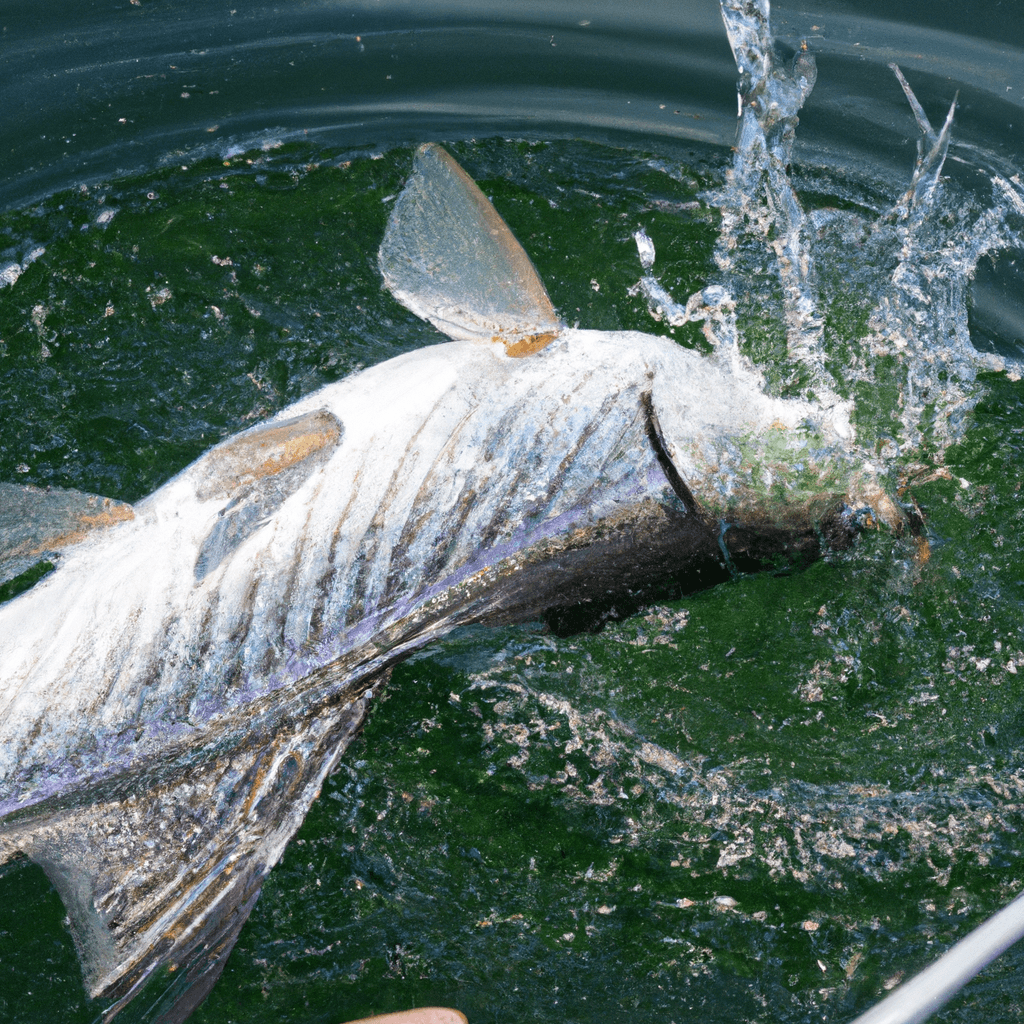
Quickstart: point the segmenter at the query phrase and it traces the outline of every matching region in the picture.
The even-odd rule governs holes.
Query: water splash
[[[645,275],[635,288],[646,297],[651,315],[675,326],[699,320],[716,358],[736,360],[741,352],[761,368],[769,392],[814,399],[843,440],[853,440],[865,455],[879,457],[905,474],[927,463],[941,463],[946,447],[963,437],[969,413],[979,399],[978,370],[1021,372],[1018,363],[976,349],[970,339],[967,316],[970,280],[984,255],[1023,246],[1024,190],[1019,177],[987,172],[992,196],[987,206],[956,191],[941,177],[952,139],[955,97],[940,130],[935,130],[898,66],[891,65],[922,134],[909,188],[878,216],[832,207],[805,210],[792,180],[792,157],[800,111],[817,80],[814,59],[804,44],[790,61],[780,58],[771,35],[768,0],[722,0],[722,14],[738,70],[739,127],[735,156],[720,186],[703,197],[721,216],[715,255],[717,279],[683,303],[676,302],[654,275],[655,245],[641,230],[635,237]],[[857,331],[834,329],[835,321],[857,320]]]

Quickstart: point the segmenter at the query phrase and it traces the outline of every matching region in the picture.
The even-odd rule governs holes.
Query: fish
[[[569,328],[558,316],[531,261],[481,190],[440,145],[418,148],[410,175],[394,204],[378,256],[383,282],[399,302],[436,326],[447,340],[372,366],[301,399],[268,420],[223,441],[133,506],[73,491],[0,484],[0,582],[48,559],[56,568],[0,608],[0,863],[24,855],[42,867],[64,901],[89,996],[106,1000],[109,1020],[159,972],[167,983],[160,1020],[183,1021],[213,986],[260,889],[399,662],[460,627],[530,621],[545,616],[569,628],[598,624],[670,581],[694,589],[735,573],[807,559],[849,544],[862,526],[877,522],[903,530],[910,520],[885,473],[858,452],[836,407],[767,394],[758,371],[734,350],[705,355],[659,335]],[[720,298],[708,287],[703,298],[710,310]]]

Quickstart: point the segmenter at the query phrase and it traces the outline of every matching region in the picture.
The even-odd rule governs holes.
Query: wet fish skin
[[[55,572],[0,609],[0,861],[27,854],[43,866],[67,905],[89,992],[123,1006],[162,965],[178,968],[165,1019],[182,1020],[214,980],[260,888],[395,663],[460,625],[525,620],[569,604],[595,607],[668,577],[699,583],[733,560],[818,553],[823,535],[845,542],[851,508],[869,506],[899,516],[874,470],[849,449],[810,403],[765,396],[756,373],[728,359],[709,359],[667,340],[635,332],[551,331],[546,311],[521,331],[473,341],[471,308],[465,339],[433,346],[370,368],[299,401],[271,420],[217,446],[124,515],[61,553]],[[464,296],[454,295],[445,317],[465,313]]]
[[[246,904],[262,873],[246,886],[214,871],[226,846],[269,867],[284,847],[277,834],[260,839],[259,822],[287,823],[290,836],[340,749],[341,740],[318,746],[302,739],[315,725],[326,736],[358,728],[367,703],[364,693],[393,663],[460,624],[528,619],[552,606],[624,592],[649,580],[719,563],[722,520],[707,510],[729,498],[676,491],[665,469],[710,452],[722,464],[736,438],[763,429],[796,436],[800,407],[764,397],[747,382],[662,338],[566,331],[558,341],[525,361],[470,342],[450,342],[385,363],[304,399],[272,421],[216,448],[135,507],[134,517],[70,548],[51,575],[0,610],[0,857],[23,851],[42,863],[70,905],[92,994],[131,992],[152,965],[194,952],[188,940],[164,949],[156,933],[188,913],[172,881],[208,871],[207,889],[220,879],[224,904]],[[301,746],[302,792],[289,802],[245,805],[264,759],[283,767]],[[200,791],[216,799],[192,839],[149,854],[150,868],[139,876],[139,842],[153,841]],[[248,472],[259,437],[275,431],[310,453],[273,473]],[[815,509],[801,501],[775,522],[790,544],[816,544]],[[105,931],[81,923],[103,902],[148,909],[144,920],[100,913]],[[735,514],[736,532],[756,529],[773,512],[762,507]],[[82,858],[106,828],[112,829],[98,865]],[[235,536],[225,541],[225,518],[255,508]],[[706,398],[707,386],[732,396],[718,407]],[[691,405],[679,401],[688,381],[696,388]]]
[[[510,560],[553,558],[556,538],[572,537],[572,550],[556,557],[599,582],[582,583],[573,599],[639,586],[652,570],[630,571],[644,545],[611,562],[618,585],[587,550],[612,548],[632,520],[666,517],[663,528],[680,544],[680,521],[692,542],[666,575],[699,561],[721,559],[721,529],[737,557],[744,551],[737,538],[767,534],[778,544],[814,543],[816,520],[844,496],[835,491],[808,503],[801,493],[791,507],[749,500],[755,486],[737,477],[715,491],[676,493],[687,481],[729,462],[735,439],[767,425],[771,435],[799,434],[780,420],[804,415],[800,404],[765,398],[742,376],[708,366],[702,357],[650,336],[567,331],[552,349],[524,363],[470,343],[454,342],[402,357],[311,395],[263,426],[217,447],[136,507],[134,518],[66,552],[58,571],[3,609],[0,745],[0,811],[6,814],[132,768],[138,759],[182,746],[190,752],[209,721],[238,742],[256,701],[294,688],[411,617],[420,624],[422,603],[450,606],[455,588],[483,587],[446,629],[464,620],[531,618],[557,602],[556,594],[532,595],[515,581]],[[249,471],[252,449],[259,438],[289,432],[313,453],[274,472]],[[78,742],[105,754],[76,757],[66,738],[53,739],[38,712],[56,703],[69,719],[93,723]],[[371,668],[385,667],[419,638],[374,656]],[[716,408],[706,396],[714,390],[733,394]],[[679,403],[686,386],[698,388],[690,408]],[[507,573],[511,581],[497,586],[486,573]],[[525,574],[537,588],[540,569]]]

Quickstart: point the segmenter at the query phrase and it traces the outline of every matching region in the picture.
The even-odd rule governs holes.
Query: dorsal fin
[[[82,540],[92,532],[135,518],[131,505],[75,490],[56,488],[43,489],[30,486],[0,483],[0,583],[13,579],[39,562]]]
[[[540,350],[558,335],[562,326],[534,266],[515,237],[478,186],[442,147],[429,143],[417,149],[411,175],[395,203],[377,259],[386,285],[399,302],[453,338],[502,342],[508,355],[523,356]]]

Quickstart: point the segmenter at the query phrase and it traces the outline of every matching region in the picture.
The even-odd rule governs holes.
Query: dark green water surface
[[[1024,781],[1024,558],[1021,551],[1024,384],[993,374],[964,440],[947,453],[945,471],[910,486],[927,524],[928,559],[909,541],[870,532],[851,550],[791,574],[750,576],[659,603],[596,634],[557,637],[538,625],[466,632],[401,668],[267,883],[220,981],[193,1019],[201,1024],[273,1021],[335,1022],[421,1003],[457,1005],[474,1024],[521,1021],[614,1022],[848,1021],[1021,890]],[[145,495],[221,438],[360,367],[442,339],[382,292],[375,257],[389,208],[411,164],[411,150],[344,152],[293,144],[175,164],[152,174],[68,191],[0,219],[0,266],[46,248],[0,296],[0,480],[79,488],[131,501]],[[590,328],[666,331],[627,290],[641,274],[631,233],[642,225],[657,244],[660,281],[681,300],[709,279],[717,219],[696,197],[719,178],[721,155],[680,162],[582,142],[482,141],[452,146],[530,252],[563,319]],[[103,1007],[85,998],[62,906],[40,870],[22,861],[0,873],[0,1022],[95,1021]],[[936,1019],[979,1023],[1024,1019],[1024,952],[1010,952]],[[145,1019],[146,993],[120,1019]]]

